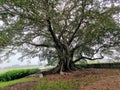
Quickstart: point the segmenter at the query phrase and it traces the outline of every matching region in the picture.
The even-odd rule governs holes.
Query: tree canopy
[[[4,28],[0,30],[0,47],[2,48],[8,46],[12,48],[12,49],[16,49],[16,48],[25,53],[22,55],[32,57],[38,56],[43,60],[48,60],[48,62],[53,63],[57,63],[57,66],[52,72],[68,71],[75,70],[78,68],[75,64],[77,61],[89,59],[90,60],[101,59],[104,57],[104,53],[110,49],[111,48],[115,48],[113,49],[119,48],[120,44],[120,26],[119,28],[120,22],[120,1],[118,0],[0,0],[0,18],[4,23]]]

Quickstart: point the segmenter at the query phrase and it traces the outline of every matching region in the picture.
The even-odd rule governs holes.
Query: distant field
[[[0,69],[0,73],[2,73],[6,71],[5,69]]]
[[[44,70],[49,69],[54,67],[52,66],[22,66],[20,67],[12,67],[8,68],[0,69],[0,73],[3,73],[10,70],[23,69],[38,68],[41,70]]]
[[[0,69],[0,73],[3,73],[10,70],[23,69],[36,68],[40,68],[37,66],[35,67],[16,67],[6,68]]]

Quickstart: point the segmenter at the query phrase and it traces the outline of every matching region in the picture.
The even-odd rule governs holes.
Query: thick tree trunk
[[[59,61],[56,67],[46,73],[45,71],[45,74],[57,73],[66,72],[70,72],[77,69],[75,66],[75,64],[73,62],[73,54],[71,53],[69,48],[67,47],[69,46],[63,46],[59,48],[56,48],[58,52],[58,57]]]
[[[72,61],[69,57],[68,59],[64,59],[60,60],[60,61],[58,65],[59,68],[60,66],[60,72],[65,72],[72,71],[71,67],[72,65]]]
[[[73,63],[71,58],[66,59],[65,57],[64,59],[60,59],[60,60],[57,66],[49,71],[45,72],[42,73],[45,74],[52,74],[59,73],[60,74],[64,72],[69,72],[74,71],[78,68],[76,68],[74,63]]]

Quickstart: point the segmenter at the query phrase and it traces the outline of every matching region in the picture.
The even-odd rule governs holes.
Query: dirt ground
[[[49,81],[63,80],[67,81],[65,80],[71,80],[75,79],[79,80],[80,86],[78,90],[120,90],[120,69],[83,69],[81,70],[75,71],[71,73],[66,73],[63,75],[55,74],[43,76]],[[0,89],[1,90],[35,90],[36,85],[40,82],[40,79],[38,79],[38,81],[23,83],[16,84],[8,87],[6,87],[2,89]]]
[[[89,85],[82,89],[83,90],[120,90],[120,75],[116,75],[114,76],[110,76],[106,78],[101,80],[94,83],[89,84]]]

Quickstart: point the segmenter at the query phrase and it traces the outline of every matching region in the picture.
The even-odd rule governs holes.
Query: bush
[[[21,69],[17,70],[14,70],[8,71],[2,74],[0,74],[0,82],[7,81],[8,81],[21,78],[27,76],[31,74],[37,73],[39,70],[40,69]]]

